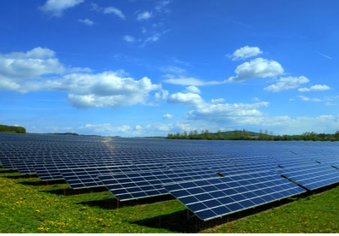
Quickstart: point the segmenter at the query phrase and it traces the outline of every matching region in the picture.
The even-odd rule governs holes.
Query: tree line
[[[339,141],[339,131],[337,131],[333,134],[318,133],[312,132],[305,132],[300,135],[274,135],[273,132],[264,131],[260,130],[259,133],[245,130],[239,130],[223,132],[219,130],[217,133],[210,133],[207,129],[200,132],[199,134],[197,130],[186,132],[188,131],[173,133],[169,133],[166,139],[192,139],[215,140],[261,140],[284,141],[301,140],[308,141]]]
[[[0,125],[0,132],[15,133],[26,133],[26,129],[24,127],[18,126],[14,126]]]

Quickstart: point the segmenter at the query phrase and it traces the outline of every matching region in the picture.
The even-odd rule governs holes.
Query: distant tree
[[[188,137],[187,131],[184,131],[183,136],[184,139],[187,139]]]
[[[18,133],[26,133],[26,129],[24,127],[18,126],[14,126],[0,125],[0,132]]]
[[[336,131],[333,136],[336,140],[339,140],[339,131]]]
[[[218,130],[217,135],[217,139],[222,140],[220,139],[224,139],[223,138],[221,130]]]
[[[199,139],[199,135],[197,130],[194,130],[193,133],[193,138],[195,139]]]

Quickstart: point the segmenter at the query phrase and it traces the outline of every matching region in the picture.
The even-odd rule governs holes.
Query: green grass
[[[194,217],[187,221],[187,211],[184,205],[170,197],[161,197],[139,201],[125,202],[120,202],[119,207],[112,194],[102,188],[87,190],[73,190],[61,181],[48,182],[48,185],[34,176],[23,176],[15,172],[0,169],[0,233],[143,233],[178,233],[182,232],[227,233],[297,233],[301,232],[316,233],[339,232],[338,222],[339,210],[339,187],[333,188],[317,194],[286,200],[256,208],[226,217],[206,222],[203,222]]]

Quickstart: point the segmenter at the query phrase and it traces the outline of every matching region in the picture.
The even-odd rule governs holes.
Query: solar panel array
[[[76,136],[54,135],[24,134],[9,134],[1,133],[0,138],[0,164],[6,169],[16,169],[23,174],[29,174],[36,173],[41,180],[65,180],[74,189],[104,186],[117,198],[121,201],[171,194],[202,220],[208,220],[299,194],[308,190],[312,190],[339,182],[339,142],[269,141],[218,141],[196,140],[174,140],[129,138],[118,138],[95,136]]]

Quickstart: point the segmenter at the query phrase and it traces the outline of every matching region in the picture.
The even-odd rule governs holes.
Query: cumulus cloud
[[[283,134],[300,134],[304,132],[308,132],[312,131],[318,133],[333,133],[333,130],[338,130],[339,126],[339,117],[331,115],[322,115],[315,117],[297,117],[293,118],[288,116],[274,117],[265,117],[264,122],[261,123],[265,126],[276,126],[276,130],[280,126]]]
[[[155,98],[157,101],[162,100],[166,100],[169,94],[169,91],[161,89],[161,91],[155,93]]]
[[[302,84],[310,82],[309,81],[309,79],[303,76],[299,76],[301,77],[288,77],[280,78],[278,81],[278,83],[271,85],[263,89],[268,91],[277,92],[283,90],[285,90],[294,89],[298,87]]]
[[[240,65],[236,68],[235,72],[237,75],[229,78],[227,82],[241,82],[249,79],[256,78],[261,78],[274,77],[280,75],[284,73],[284,69],[282,67],[278,62],[261,58],[256,58],[256,59],[249,61],[251,62],[246,62]]]
[[[186,131],[208,129],[218,131],[223,123],[222,127],[230,127],[256,124],[262,127],[274,127],[275,133],[288,134],[300,134],[304,132],[309,132],[311,126],[311,130],[318,133],[333,133],[333,130],[339,130],[339,116],[327,115],[323,115],[315,117],[298,117],[282,116],[272,117],[261,115],[257,115],[255,116],[249,116],[243,117],[241,116],[234,119],[222,119],[214,125],[211,123],[207,126],[206,126],[198,120],[191,120],[175,122],[166,124],[162,123],[154,123],[146,125],[137,125],[133,126],[127,125],[116,125],[108,123],[100,124],[87,124],[74,129],[71,129],[79,133],[107,135],[118,135],[130,137],[139,135],[146,136],[167,135],[168,132],[179,132]],[[241,104],[247,109],[265,107],[267,104]],[[235,104],[228,104],[234,107]],[[240,105],[236,108],[239,109]],[[60,129],[54,132],[60,131]]]
[[[162,118],[165,119],[172,119],[174,116],[170,114],[165,114],[165,116],[164,114]]]
[[[331,89],[330,88],[330,87],[326,85],[316,85],[312,86],[308,88],[299,88],[298,91],[301,92],[319,91],[323,91]]]
[[[135,38],[131,36],[127,35],[125,35],[124,38],[125,41],[130,42],[135,42]]]
[[[52,13],[53,15],[58,17],[62,16],[63,11],[69,8],[75,7],[77,5],[85,1],[83,0],[48,0],[40,9],[43,11]]]
[[[194,86],[191,85],[191,86],[186,87],[186,88],[185,92],[188,93],[194,93],[199,94],[200,93],[200,89],[198,87]]]
[[[66,90],[73,93],[69,94],[68,101],[74,106],[80,108],[103,107],[110,107],[114,109],[119,107],[128,106],[140,103],[142,104],[146,102],[149,92],[160,89],[160,85],[153,84],[149,78],[145,77],[138,81],[131,78],[122,78],[113,72],[104,72],[104,73],[92,75],[86,74],[75,74],[67,75],[59,82],[61,86],[56,86],[55,89]]]
[[[88,124],[80,126],[71,130],[84,134],[94,134],[114,136],[116,135],[121,136],[127,137],[138,136],[142,135],[143,136],[148,136],[167,135],[168,132],[187,131],[196,129],[194,127],[190,126],[190,124],[186,122],[178,122],[170,123],[166,124],[158,122],[159,123],[155,123],[144,125],[137,125],[133,126],[129,125],[117,125],[109,123],[97,124]]]
[[[113,125],[109,123],[106,123],[102,124],[88,124],[81,126],[78,128],[81,133],[92,133],[104,135],[119,135],[128,133],[134,130],[133,129],[131,126],[127,125]]]
[[[198,94],[188,93],[178,93],[174,94],[171,94],[171,95],[168,100],[169,103],[177,103],[194,104],[199,104],[203,102],[203,100]]]
[[[144,11],[146,12],[140,13],[137,15],[137,20],[140,21],[150,19],[152,17],[152,13],[148,11]]]
[[[171,84],[188,86],[186,85],[194,86],[198,86],[213,85],[225,83],[225,82],[212,81],[206,82],[192,77],[178,76],[172,75],[166,74],[168,75],[163,75],[169,79],[164,80],[163,82]]]
[[[23,93],[33,91],[63,91],[68,93],[68,101],[75,107],[81,108],[102,107],[107,107],[116,108],[138,104],[145,104],[149,94],[152,91],[161,89],[161,85],[157,84],[153,84],[149,78],[145,77],[139,80],[128,77],[122,71],[114,72],[110,71],[96,74],[86,73],[74,73],[74,71],[82,71],[89,72],[89,69],[73,68],[66,68],[54,57],[55,53],[51,49],[36,48],[25,53],[20,52],[16,52],[8,54],[0,54],[0,89],[5,90],[18,91]]]
[[[79,19],[78,21],[85,24],[89,26],[91,26],[95,23],[94,22],[88,19]]]
[[[243,60],[252,57],[256,56],[262,53],[262,51],[257,47],[253,47],[245,46],[245,47],[238,49],[230,56],[232,59],[232,61],[241,60]]]
[[[189,112],[187,117],[190,119],[208,120],[218,122],[226,121],[230,121],[238,123],[251,123],[255,122],[263,116],[262,112],[257,109],[263,107],[268,107],[269,103],[267,102],[259,102],[252,104],[245,104],[241,103],[231,104],[226,103],[224,104],[215,104],[203,103],[198,106],[194,107],[194,109]]]
[[[318,98],[311,98],[304,96],[299,96],[302,100],[303,101],[310,101],[317,102],[321,102],[322,100]]]
[[[0,54],[0,80],[2,84],[1,88],[4,90],[25,90],[23,83],[28,79],[35,79],[41,76],[51,74],[61,74],[66,71],[65,67],[61,64],[55,56],[55,52],[49,49],[45,48],[37,47],[32,50],[25,53],[21,52],[15,52],[7,54]]]
[[[225,101],[225,99],[221,98],[217,99],[213,99],[212,98],[211,103],[220,103]]]
[[[263,114],[263,113],[258,110],[258,108],[267,107],[269,103],[267,102],[260,102],[252,104],[245,104],[241,103],[231,104],[226,103],[224,104],[220,103],[218,104],[205,102],[198,94],[188,93],[177,93],[171,95],[168,100],[168,103],[181,104],[179,103],[186,105],[190,110],[186,116],[189,120],[206,120],[214,122],[225,122],[244,123],[248,123],[259,122]]]

